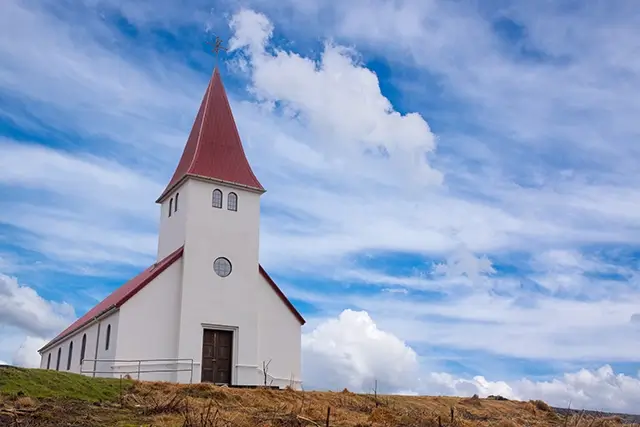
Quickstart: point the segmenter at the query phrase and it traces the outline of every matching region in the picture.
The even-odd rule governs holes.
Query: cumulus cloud
[[[330,138],[323,143],[330,146],[333,139],[342,150],[352,150],[352,144],[372,156],[410,166],[412,179],[417,177],[425,183],[440,183],[443,177],[427,163],[426,154],[435,150],[435,138],[427,122],[417,113],[401,114],[394,109],[390,101],[382,95],[378,78],[373,72],[359,63],[355,51],[346,47],[326,42],[319,62],[291,52],[274,48],[274,53],[267,51],[266,46],[273,32],[273,26],[266,16],[251,10],[243,9],[232,17],[230,25],[235,34],[230,41],[230,51],[241,50],[249,56],[251,68],[252,89],[259,98],[267,102],[283,104],[290,115],[299,115],[310,124],[313,130]]]
[[[17,279],[0,273],[0,327],[3,331],[0,341],[0,356],[4,359],[10,359],[13,365],[27,367],[38,367],[40,363],[39,349],[54,336],[69,325],[76,317],[74,307],[68,303],[52,301],[42,297],[35,289],[27,285],[20,284]]]
[[[0,274],[0,325],[13,326],[37,337],[46,337],[63,329],[75,318],[75,312],[71,304],[48,301],[41,297],[33,288],[22,285],[14,278]]]
[[[333,389],[345,387],[355,391],[370,388],[377,379],[379,390],[393,391],[406,387],[414,381],[418,368],[417,353],[402,341],[392,334],[380,330],[366,312],[360,311],[345,310],[335,319],[329,319],[317,326],[312,332],[303,335],[302,342],[305,383],[312,387],[328,388]]]
[[[581,369],[577,372],[569,373],[548,381],[534,381],[527,379],[510,381],[490,380],[482,376],[464,378],[443,372],[430,372],[423,366],[418,368],[416,352],[406,343],[390,332],[380,330],[367,312],[345,310],[337,318],[325,320],[309,333],[303,336],[304,362],[304,384],[321,388],[338,389],[346,387],[353,391],[370,391],[374,380],[388,392],[403,394],[414,394],[468,396],[475,394],[484,397],[494,394],[517,400],[542,399],[555,406],[565,407],[571,402],[571,407],[637,413],[640,402],[640,377],[614,373],[612,366],[606,365],[594,370]]]
[[[512,399],[524,400],[533,399],[542,399],[556,407],[567,407],[570,403],[572,408],[583,408],[595,410],[604,410],[616,412],[639,413],[638,408],[640,401],[640,376],[632,376],[615,373],[610,365],[604,365],[600,368],[593,370],[582,369],[577,372],[565,374],[549,381],[532,381],[528,379],[507,382],[503,381],[490,381],[482,376],[477,376],[471,379],[463,379],[441,373],[432,373],[428,375],[423,383],[423,389],[429,393],[441,393],[455,395],[469,396],[475,394],[486,397],[491,394],[499,394]]]
[[[12,361],[14,365],[31,368],[35,368],[40,366],[40,357],[38,350],[44,346],[49,340],[35,337],[27,336],[25,340],[15,352],[12,357]]]

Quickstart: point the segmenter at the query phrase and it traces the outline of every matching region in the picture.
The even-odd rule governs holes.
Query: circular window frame
[[[233,269],[233,268],[232,264],[228,258],[224,257],[219,257],[215,259],[213,263],[213,267],[214,273],[218,276],[222,278],[226,278],[227,277],[232,273]],[[229,269],[227,274],[225,275],[221,274],[216,267],[216,264],[222,262],[226,262],[228,265]]]

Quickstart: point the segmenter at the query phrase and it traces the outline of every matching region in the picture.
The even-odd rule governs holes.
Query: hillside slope
[[[138,426],[142,425],[195,427],[252,426],[343,426],[347,427],[402,426],[408,427],[445,426],[620,426],[623,420],[618,417],[598,417],[582,415],[561,416],[542,402],[524,402],[469,398],[396,396],[378,396],[341,392],[295,392],[290,390],[238,389],[199,384],[195,385],[181,385],[120,380],[94,379],[75,374],[35,369],[0,367],[0,426],[56,427],[61,426]]]

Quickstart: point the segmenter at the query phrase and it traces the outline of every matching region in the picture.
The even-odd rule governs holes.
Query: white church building
[[[208,85],[181,158],[171,179],[157,201],[161,214],[156,262],[116,290],[39,350],[42,368],[73,372],[102,377],[118,377],[125,374],[143,380],[189,383],[206,382],[231,385],[264,385],[301,387],[301,328],[305,320],[259,263],[260,197],[265,191],[248,163],[217,66]]]

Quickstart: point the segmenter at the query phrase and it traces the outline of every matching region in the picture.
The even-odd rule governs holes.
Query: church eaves
[[[161,203],[174,188],[188,176],[212,180],[241,187],[260,192],[265,191],[253,172],[245,154],[223,83],[218,68],[216,67],[208,85],[192,128],[178,165],[169,183],[156,202]]]

